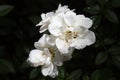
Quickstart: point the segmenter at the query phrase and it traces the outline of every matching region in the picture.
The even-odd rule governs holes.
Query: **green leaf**
[[[118,23],[118,18],[115,12],[109,9],[107,9],[106,11],[105,9],[104,15],[106,18],[107,19],[111,22],[116,23]]]
[[[36,25],[37,24],[39,23],[41,19],[40,18],[39,16],[33,16],[29,17],[29,19],[32,23]]]
[[[84,75],[82,80],[90,80],[89,77],[90,76]]]
[[[98,14],[100,11],[100,9],[99,5],[92,5],[94,6],[90,6],[83,9],[83,11],[87,12],[85,13],[94,14]]]
[[[80,71],[82,70],[76,70],[74,71],[69,75],[68,80],[79,80],[82,72]]]
[[[11,10],[13,10],[14,7],[10,5],[0,5],[0,16],[4,16],[8,14]]]
[[[29,67],[30,66],[27,61],[24,61],[21,66],[23,70],[24,69],[25,69]]]
[[[97,1],[95,0],[86,0],[86,4],[88,5],[92,5]]]
[[[120,56],[114,56],[115,59],[120,62]]]
[[[36,68],[34,69],[30,72],[30,79],[34,79],[35,78],[39,75],[40,71],[41,70]]]
[[[107,4],[108,0],[97,0],[98,3],[102,6],[106,5],[105,4],[106,2]]]
[[[93,21],[93,29],[99,28],[97,27],[100,25],[101,21],[101,16],[92,16],[91,18]]]
[[[103,45],[109,45],[114,43],[115,41],[115,39],[114,38],[110,39],[112,38],[106,38],[105,40],[104,38],[104,42],[105,44]]]
[[[112,0],[111,3],[112,6],[115,7],[120,7],[120,0]]]
[[[10,72],[13,72],[11,73],[15,72],[15,70],[12,64],[12,63],[9,62],[9,61],[2,59],[0,59],[0,74],[6,74]]]
[[[108,51],[111,55],[112,56],[120,56],[120,47],[118,46],[115,46],[111,47]]]
[[[66,74],[64,68],[60,67],[59,70],[59,76],[58,77],[63,80],[64,79]]]
[[[120,56],[112,56],[112,64],[116,66],[116,67],[120,69]]]
[[[100,72],[101,71],[97,70],[93,72],[91,76],[91,80],[100,80]]]
[[[111,68],[110,70],[107,66],[106,68],[101,68],[100,71],[101,74],[100,77],[101,75],[100,80],[111,80],[111,78],[112,78],[114,73],[112,73]]]
[[[0,55],[1,57],[4,53],[5,55],[5,46],[0,46]],[[0,31],[0,33],[1,33],[1,32]]]
[[[112,60],[113,61],[111,61],[113,65],[120,69],[120,47],[118,46],[114,46],[112,47],[107,51],[111,54]]]
[[[97,55],[95,60],[95,64],[98,65],[105,62],[107,59],[107,55],[108,57],[107,53],[103,52],[99,52],[101,53],[97,53],[99,54]]]

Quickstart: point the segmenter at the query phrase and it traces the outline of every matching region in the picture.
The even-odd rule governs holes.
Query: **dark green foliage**
[[[67,80],[79,80],[82,72],[80,71],[82,70],[76,70],[72,72],[71,72],[68,77]]]
[[[0,80],[120,80],[120,0],[1,0],[0,3]],[[49,77],[44,77],[41,73],[41,67],[36,68],[30,67],[30,66],[26,61],[29,54],[30,50],[34,49],[34,42],[38,40],[41,36],[42,34],[39,33],[39,27],[34,26],[41,20],[40,14],[41,16],[41,13],[45,13],[50,11],[54,11],[57,7],[59,3],[68,5],[70,9],[76,9],[75,12],[79,14],[83,14],[88,17],[90,17],[93,21],[93,25],[90,29],[94,32],[95,32],[96,38],[96,43],[81,50],[75,50],[73,57],[70,61],[65,62],[63,66],[59,68],[59,76],[54,79],[53,79]]]
[[[30,79],[34,79],[38,76],[40,76],[40,74],[41,70],[39,69],[35,69],[37,68],[33,69],[30,73]]]
[[[120,7],[120,0],[112,0],[111,3],[112,7]]]
[[[0,16],[4,16],[10,12],[13,8],[13,6],[7,5],[0,5]]]
[[[6,74],[10,72],[13,73],[15,72],[14,68],[12,64],[13,63],[11,63],[6,60],[2,60],[1,58],[0,63],[0,74]]]
[[[87,13],[91,14],[95,15],[93,14],[98,14],[100,12],[100,8],[99,5],[95,5],[88,7],[83,10],[84,11]]]
[[[114,23],[118,23],[118,18],[116,14],[114,14],[116,13],[111,10],[107,9],[108,10],[105,10],[104,14],[106,18],[110,21]]]
[[[101,71],[98,70],[94,71],[91,75],[91,80],[100,80],[100,72]]]
[[[104,52],[99,52],[101,53],[98,53],[95,60],[95,64],[98,65],[105,62],[107,60],[108,54]]]
[[[90,76],[84,75],[82,79],[85,80],[90,80],[89,77]]]

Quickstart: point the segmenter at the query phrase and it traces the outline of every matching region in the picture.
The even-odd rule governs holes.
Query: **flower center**
[[[55,53],[53,48],[49,48],[49,52],[50,52],[52,59],[54,57]]]
[[[50,59],[54,58],[55,54],[55,49],[52,47],[48,48],[45,48],[44,51],[43,56],[46,56],[52,58]]]
[[[70,41],[68,40],[78,37],[78,32],[73,32],[69,30],[65,32],[65,41],[68,42]]]

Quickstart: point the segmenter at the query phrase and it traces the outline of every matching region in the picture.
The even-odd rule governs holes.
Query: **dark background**
[[[120,0],[0,0],[0,80],[120,80]],[[94,22],[93,26],[89,29],[95,32],[96,38],[96,43],[81,50],[76,50],[73,55],[73,58],[69,61],[65,62],[63,66],[59,68],[59,76],[54,79],[47,77],[42,76],[41,72],[40,67],[36,68],[31,67],[27,64],[26,60],[28,57],[30,50],[34,49],[34,42],[38,40],[41,36],[42,34],[39,33],[39,27],[34,26],[41,20],[40,14],[41,16],[41,13],[47,13],[47,12],[56,10],[60,2],[63,5],[68,5],[70,9],[75,9],[76,14],[83,14],[88,17],[90,17],[93,21]]]

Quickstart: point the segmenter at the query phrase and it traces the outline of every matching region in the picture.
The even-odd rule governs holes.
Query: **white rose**
[[[69,6],[64,5],[66,6],[61,6],[61,4],[59,4],[58,9],[54,12],[49,12],[45,14],[46,13],[42,13],[41,15],[42,21],[41,21],[35,26],[41,26],[40,29],[39,33],[40,32],[41,33],[45,32],[48,28],[48,27],[51,22],[51,18],[54,16],[56,16],[62,13],[63,14],[71,10],[67,7]]]
[[[36,44],[34,44],[37,49],[32,50],[29,55],[28,59],[27,59],[30,64],[35,67],[42,66],[42,74],[45,76],[50,76],[54,78],[54,77],[58,75],[57,65],[58,66],[62,66],[63,62],[64,61],[62,56],[58,50],[55,45],[55,39],[56,39],[55,37],[51,35],[43,34],[43,36],[38,40],[39,41],[34,43]]]
[[[68,11],[70,12],[66,12],[65,14],[61,14],[57,16],[55,16],[51,19],[51,23],[48,28],[49,31],[52,35],[57,37],[55,41],[55,43],[58,49],[61,53],[69,53],[72,49],[73,48],[80,49],[84,48],[89,45],[93,44],[95,41],[95,34],[91,31],[88,29],[92,26],[92,22],[93,23],[91,19],[86,17],[83,15],[76,15],[76,13],[72,11]]]

